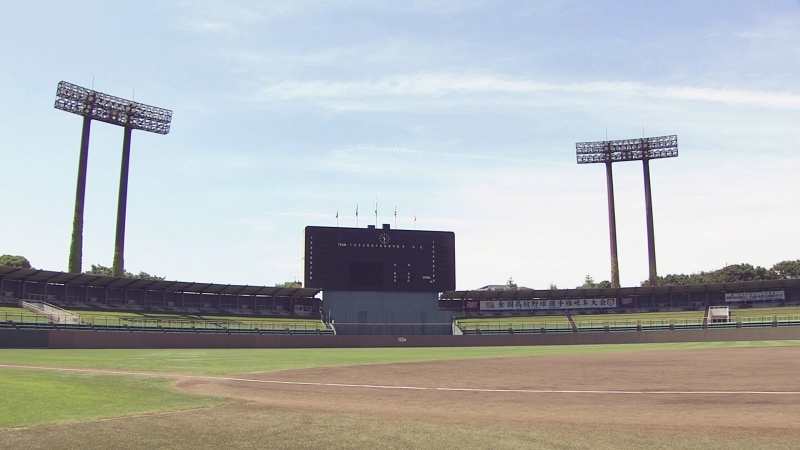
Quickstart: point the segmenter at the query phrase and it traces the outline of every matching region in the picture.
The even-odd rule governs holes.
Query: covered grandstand
[[[207,313],[257,314],[284,316],[315,316],[320,308],[319,289],[295,287],[272,287],[125,278],[84,274],[80,274],[0,266],[0,303],[15,304],[21,299],[37,300],[72,308],[168,311],[189,311]]]
[[[463,316],[482,315],[523,315],[546,314],[559,311],[610,312],[619,312],[640,310],[649,311],[702,309],[707,307],[728,305],[738,307],[800,305],[800,279],[781,279],[746,282],[716,283],[680,286],[676,285],[585,289],[562,289],[468,290],[444,292],[440,297],[440,308]]]

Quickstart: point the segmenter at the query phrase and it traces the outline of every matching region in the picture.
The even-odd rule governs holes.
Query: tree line
[[[0,256],[0,266],[23,268],[29,269],[33,268],[30,262],[26,257],[19,255],[10,255],[6,254]],[[90,270],[83,272],[86,274],[104,276],[113,276],[112,268],[101,265],[92,264]],[[124,270],[123,277],[152,280],[165,280],[165,277],[156,276],[142,271],[136,274]]]
[[[689,274],[671,274],[657,277],[658,286],[669,285],[690,285],[716,283],[789,279],[800,279],[800,259],[796,260],[787,260],[774,264],[770,269],[745,263],[729,265],[716,270]],[[27,268],[32,268],[30,261],[22,255],[0,255],[0,266]],[[612,287],[610,281],[604,280],[596,283],[591,275],[586,275],[583,284],[575,287],[579,289],[606,288]],[[83,273],[102,276],[113,276],[111,267],[92,264],[90,270]],[[163,280],[166,278],[141,271],[136,274],[124,270],[124,277],[153,280]],[[275,284],[279,287],[301,287],[302,283],[295,281]],[[507,281],[505,288],[511,290],[519,289],[511,276]],[[649,285],[649,280],[644,280],[639,285],[644,286]],[[556,285],[551,283],[549,289],[559,289]]]
[[[728,265],[716,270],[687,274],[670,274],[656,277],[658,286],[673,285],[695,285],[702,284],[757,281],[787,279],[800,279],[800,259],[782,261],[768,268],[745,263]],[[576,288],[582,289],[601,288],[611,288],[611,283],[607,279],[596,283],[590,275],[586,275],[584,283]],[[640,286],[649,286],[649,280],[642,280]]]

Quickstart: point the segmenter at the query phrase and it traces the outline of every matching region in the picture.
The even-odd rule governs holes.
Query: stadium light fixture
[[[656,286],[657,280],[652,204],[650,180],[649,160],[674,157],[678,157],[678,144],[676,135],[608,141],[582,142],[576,143],[577,164],[605,163],[606,167],[607,191],[609,215],[609,226],[611,261],[611,282],[613,287],[619,287],[619,274],[617,248],[613,183],[612,163],[628,161],[642,161],[643,165],[648,243],[649,271],[649,286]]]
[[[92,119],[123,127],[165,135],[169,133],[172,117],[172,111],[113,96],[75,85],[62,80],[58,85],[55,108]]]
[[[169,133],[172,117],[172,111],[109,95],[63,81],[58,84],[54,108],[84,117],[80,152],[73,229],[69,260],[69,272],[81,273],[84,204],[89,140],[91,119],[123,127],[124,132],[116,233],[113,272],[114,276],[121,276],[124,272],[124,238],[131,136],[132,130],[140,130],[165,135]]]

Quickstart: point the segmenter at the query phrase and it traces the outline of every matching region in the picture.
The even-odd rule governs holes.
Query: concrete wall
[[[326,319],[334,322],[338,335],[452,335],[452,313],[448,311],[440,311],[438,293],[390,292],[368,291],[324,291],[322,303]]]
[[[48,348],[50,341],[50,330],[30,330],[0,329],[0,348]]]
[[[0,330],[0,348],[200,348],[347,348],[370,347],[438,347],[560,345],[693,342],[776,340],[800,340],[800,327],[767,327],[763,328],[620,332],[538,334],[439,336],[422,335],[390,336],[305,335],[209,334],[51,330]]]

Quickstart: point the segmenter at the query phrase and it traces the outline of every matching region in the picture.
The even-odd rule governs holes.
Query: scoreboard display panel
[[[395,230],[384,224],[382,228],[371,226],[367,228],[306,227],[304,234],[304,287],[326,290],[410,292],[441,292],[455,290],[455,238],[453,232],[402,230]]]

